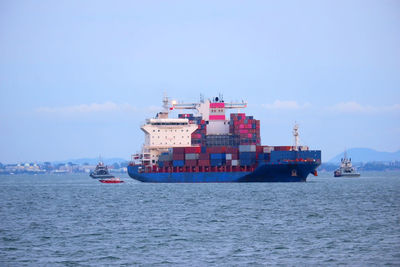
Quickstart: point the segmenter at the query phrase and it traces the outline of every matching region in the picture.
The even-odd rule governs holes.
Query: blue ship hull
[[[132,178],[142,182],[163,183],[205,183],[228,182],[305,182],[309,174],[314,172],[320,164],[319,162],[297,162],[295,163],[288,163],[272,164],[270,163],[262,164],[256,168],[253,172],[177,172],[161,173],[153,172],[147,173],[139,172],[139,166],[128,166],[128,175]]]

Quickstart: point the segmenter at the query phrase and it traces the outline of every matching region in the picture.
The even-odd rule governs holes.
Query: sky
[[[327,161],[346,148],[364,147],[391,152],[400,150],[400,0],[295,1],[46,1],[3,0],[0,5],[0,162],[5,163],[53,161],[87,157],[119,157],[127,159],[141,148],[145,136],[139,127],[159,110],[164,91],[173,99],[184,102],[198,102],[201,93],[209,99],[222,93],[226,102],[244,100],[249,103],[245,113],[261,120],[261,138],[264,145],[293,145],[292,129],[295,122],[300,124],[300,142],[312,149],[322,149],[322,161]]]

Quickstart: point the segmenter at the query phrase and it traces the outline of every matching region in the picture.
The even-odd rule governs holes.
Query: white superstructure
[[[156,117],[157,118],[147,119],[145,124],[140,128],[145,134],[145,140],[142,152],[142,159],[147,160],[150,165],[155,164],[160,153],[167,151],[171,147],[186,147],[191,146],[191,134],[199,127],[195,124],[190,124],[188,119],[182,118],[169,118],[168,105],[168,99],[164,96],[164,111],[158,113]]]
[[[172,103],[172,109],[192,109],[196,110],[201,115],[202,119],[206,121],[217,120],[222,120],[220,116],[225,116],[225,109],[241,109],[247,107],[247,102],[242,101],[241,103],[224,103],[223,99],[221,94],[220,96],[213,99],[213,102],[209,99],[204,100],[202,97],[199,103],[176,103],[174,100]]]
[[[212,134],[229,134],[229,122],[225,116],[225,109],[238,109],[247,107],[247,103],[224,103],[222,96],[214,98],[213,101],[201,99],[200,103],[177,103],[174,101],[171,102],[171,107],[167,96],[163,97],[163,111],[158,113],[155,118],[147,119],[145,124],[140,129],[145,133],[145,141],[141,153],[137,155],[133,155],[133,159],[139,159],[146,165],[154,165],[162,152],[167,152],[170,147],[188,147],[192,145],[191,134],[197,130],[199,125],[191,123],[188,118],[169,118],[169,111],[175,109],[192,109],[196,110],[203,120],[208,121],[207,130],[207,135]]]
[[[247,107],[247,103],[243,101],[240,103],[225,103],[222,96],[221,94],[219,97],[215,97],[212,102],[210,99],[204,100],[202,97],[199,103],[172,103],[172,109],[195,109],[202,118],[203,120],[208,121],[207,130],[207,135],[225,134],[229,134],[229,121],[226,117],[225,113],[227,109],[241,109]]]

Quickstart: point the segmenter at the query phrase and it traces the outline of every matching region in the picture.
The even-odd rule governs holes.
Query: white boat
[[[355,168],[352,165],[351,158],[347,158],[347,154],[345,150],[344,154],[344,158],[341,159],[341,167],[334,171],[334,177],[359,177],[360,175],[360,173],[356,172]]]

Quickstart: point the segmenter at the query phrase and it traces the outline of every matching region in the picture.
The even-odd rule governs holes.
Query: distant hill
[[[392,161],[396,161],[394,160],[400,161],[400,151],[394,152],[382,152],[367,148],[352,148],[347,150],[347,157],[352,159],[353,162],[375,162]],[[338,163],[344,155],[344,151],[333,158],[328,162],[332,163]]]
[[[90,165],[95,165],[99,162],[99,158],[81,158],[77,159],[70,159],[63,161],[56,161],[52,162],[53,164],[64,163],[72,162],[72,163],[81,165],[85,163],[87,163]],[[102,160],[106,165],[110,165],[114,163],[119,163],[129,161],[128,159],[118,158],[102,158]]]

